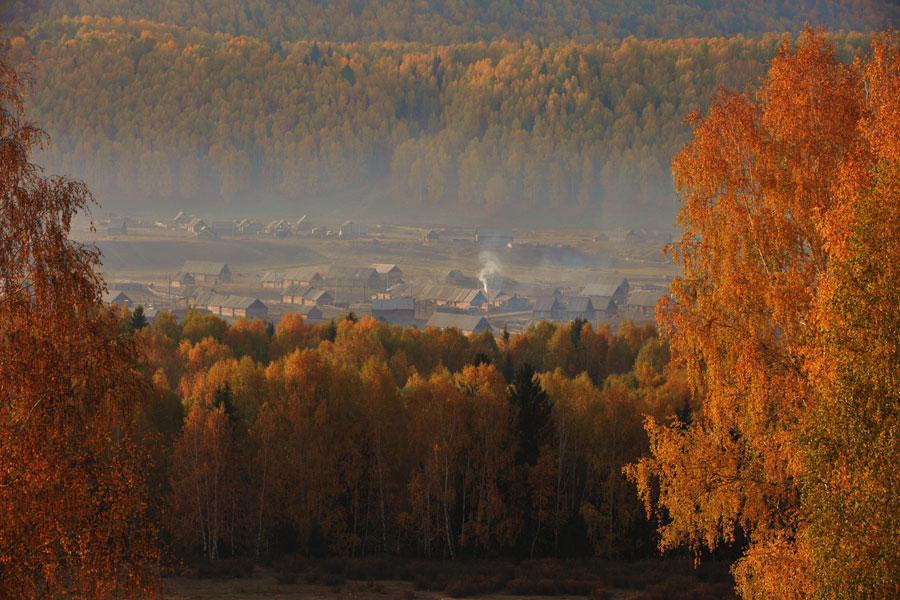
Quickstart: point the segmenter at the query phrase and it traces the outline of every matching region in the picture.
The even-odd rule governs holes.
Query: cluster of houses
[[[216,239],[220,236],[257,236],[286,237],[290,236],[353,239],[369,237],[369,230],[367,224],[347,220],[333,228],[317,226],[307,214],[295,219],[282,218],[265,221],[261,221],[254,218],[228,219],[203,218],[180,211],[172,219],[156,221],[155,225],[160,228],[185,231],[193,234],[200,239]],[[474,243],[486,246],[511,246],[514,240],[513,230],[491,227],[477,227],[474,233]],[[115,218],[110,220],[107,228],[110,235],[123,235],[127,233],[126,219]],[[422,241],[427,244],[439,241],[441,237],[441,230],[429,229],[422,232]],[[462,238],[452,238],[453,241],[472,241],[473,238],[468,235]]]
[[[169,298],[177,298],[181,309],[196,308],[224,318],[268,319],[273,311],[275,316],[288,312],[298,312],[313,323],[336,316],[352,307],[390,324],[424,327],[454,327],[466,333],[478,333],[508,319],[524,324],[542,320],[564,322],[580,318],[590,321],[605,320],[623,314],[652,318],[656,303],[663,294],[661,290],[633,289],[627,279],[597,281],[578,288],[563,290],[559,288],[523,290],[484,289],[480,281],[455,270],[448,273],[443,283],[405,282],[403,271],[395,264],[373,264],[363,267],[334,265],[324,270],[297,268],[265,273],[258,284],[262,289],[254,295],[247,295],[247,287],[234,282],[231,269],[225,262],[187,260],[168,283]],[[107,304],[134,305],[123,289],[103,299]],[[495,282],[503,282],[518,285],[511,281],[494,278]]]
[[[265,222],[261,222],[253,218],[246,218],[229,220],[204,219],[181,211],[170,221],[156,221],[157,227],[168,229],[179,229],[192,233],[199,238],[215,239],[222,235],[237,236],[262,235],[276,237],[298,236],[329,237],[338,237],[344,239],[353,239],[368,235],[368,227],[364,224],[347,220],[334,230],[316,226],[309,217],[305,215],[297,219],[276,219]],[[124,219],[114,219],[110,221],[109,234],[125,233]]]

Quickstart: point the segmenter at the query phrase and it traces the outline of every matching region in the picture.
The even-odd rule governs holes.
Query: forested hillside
[[[460,213],[486,219],[515,208],[520,222],[552,214],[560,218],[628,211],[669,221],[672,206],[669,161],[686,140],[685,116],[707,103],[719,87],[741,88],[761,76],[781,37],[639,41],[633,38],[614,44],[495,42],[443,46],[387,43],[354,44],[308,41],[272,45],[256,39],[120,19],[80,18],[46,22],[11,40],[14,57],[36,56],[32,116],[49,132],[54,142],[42,160],[49,169],[81,174],[107,207],[170,209],[185,204],[200,209],[212,202],[240,213],[249,196],[281,210],[327,197],[356,202],[356,190],[377,183],[376,207]],[[870,37],[854,33],[834,40],[847,59],[868,45]]]
[[[669,163],[687,139],[686,115],[707,106],[718,87],[740,89],[758,80],[785,32],[798,32],[803,23],[862,33],[836,34],[835,44],[845,61],[869,45],[870,32],[900,22],[900,8],[891,2],[763,2],[750,7],[738,2],[544,2],[499,0],[442,2],[267,0],[128,2],[121,0],[39,0],[5,2],[0,14],[16,60],[36,59],[31,69],[37,82],[28,111],[54,140],[42,163],[52,172],[79,173],[108,209],[162,212],[183,207],[244,212],[248,200],[264,212],[307,211],[324,200],[331,209],[363,205],[363,212],[488,220],[515,218],[524,224],[552,215],[558,222],[628,220],[669,224],[674,211]]]
[[[900,9],[895,2],[874,0],[794,0],[766,0],[757,2],[693,0],[643,0],[628,2],[609,0],[423,0],[415,3],[401,0],[182,0],[161,0],[154,2],[134,2],[130,0],[8,0],[0,10],[0,20],[31,26],[66,16],[97,16],[142,19],[234,35],[249,35],[273,42],[315,39],[337,42],[416,41],[441,44],[502,40],[605,42],[619,41],[631,35],[642,39],[744,35],[757,36],[771,31],[799,33],[805,23],[833,30],[870,32],[887,28],[900,18]]]

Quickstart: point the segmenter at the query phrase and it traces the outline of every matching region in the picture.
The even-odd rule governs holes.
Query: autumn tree
[[[683,201],[679,220],[684,232],[673,250],[685,273],[671,284],[672,299],[661,303],[657,312],[670,338],[673,357],[686,366],[698,411],[669,425],[648,419],[651,455],[629,469],[649,507],[657,480],[663,549],[686,545],[698,553],[745,537],[750,541],[734,569],[740,594],[746,598],[844,597],[835,558],[852,559],[855,593],[878,589],[889,567],[895,560],[853,538],[874,517],[883,536],[891,527],[891,498],[866,489],[879,486],[880,477],[853,458],[855,443],[894,426],[886,422],[844,438],[831,427],[845,419],[874,419],[873,407],[859,403],[858,392],[891,393],[869,385],[879,368],[855,366],[826,339],[836,340],[834,309],[823,309],[822,302],[836,286],[839,302],[858,297],[858,288],[842,280],[857,273],[852,262],[842,270],[861,200],[881,162],[896,159],[896,41],[888,38],[875,43],[877,59],[866,64],[842,65],[824,33],[807,30],[795,45],[787,41],[771,64],[769,74],[758,93],[722,93],[707,115],[691,117],[694,136],[672,165]],[[858,325],[875,316],[879,303],[869,297],[845,318]],[[855,255],[885,232],[876,227],[856,238]],[[882,201],[894,191],[888,169],[875,195]],[[838,513],[838,506],[853,496],[861,510]],[[822,383],[833,380],[833,400],[823,401]],[[859,346],[849,345],[845,350],[864,363]],[[846,410],[848,398],[861,413],[852,418]],[[821,461],[830,452],[839,462],[826,466]],[[820,416],[829,425],[815,425]]]
[[[843,252],[830,257],[831,279],[825,284],[818,308],[823,329],[822,356],[829,357],[817,386],[820,398],[811,408],[804,440],[803,514],[809,522],[801,537],[802,548],[809,554],[818,597],[856,599],[900,596],[900,489],[897,484],[896,466],[900,460],[900,443],[896,434],[900,416],[900,382],[897,370],[900,323],[900,273],[895,257],[900,256],[900,99],[900,45],[878,42],[864,73],[870,109],[861,127],[862,135],[870,141],[873,151],[872,185],[863,191],[853,213],[853,226]]]
[[[104,309],[99,297],[104,285],[98,276],[99,250],[71,241],[68,236],[74,214],[87,209],[93,200],[85,184],[63,177],[46,177],[30,159],[31,150],[44,145],[47,137],[24,117],[22,104],[27,80],[0,57],[0,465],[0,596],[21,598],[70,597],[149,597],[154,594],[157,556],[152,529],[146,518],[144,456],[133,422],[146,393],[137,366],[137,350],[132,336],[120,334],[116,317]]]

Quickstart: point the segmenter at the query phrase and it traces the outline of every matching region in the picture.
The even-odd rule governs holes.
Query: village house
[[[177,228],[185,228],[190,221],[192,219],[182,211],[179,211],[172,221],[173,225]]]
[[[262,279],[262,286],[266,288],[279,289],[294,285],[302,285],[322,289],[325,287],[325,280],[319,272],[311,269],[297,268],[284,271],[273,271],[265,273]]]
[[[404,295],[432,302],[437,306],[443,306],[466,310],[476,308],[486,307],[488,301],[482,289],[460,287],[448,285],[436,285],[426,284],[424,285],[406,286],[403,290]]]
[[[278,237],[283,237],[289,235],[291,232],[291,224],[284,219],[276,219],[268,224],[264,231],[268,235],[272,235]]]
[[[475,234],[475,239],[476,243],[488,245],[499,245],[504,246],[512,243],[514,239],[512,230],[488,227],[477,227]]]
[[[102,295],[102,302],[108,306],[116,305],[120,307],[132,305],[133,303],[129,296],[120,291],[105,291]]]
[[[174,288],[184,288],[184,287],[196,285],[196,281],[193,274],[182,271],[180,271],[172,276],[169,282],[170,286]]]
[[[465,335],[473,334],[480,334],[483,330],[493,331],[487,320],[482,316],[439,312],[435,312],[427,322],[425,327],[433,327],[441,329],[450,328],[455,328]]]
[[[325,287],[333,292],[333,296],[336,300],[353,301],[367,301],[373,296],[384,289],[381,278],[377,271],[371,267],[359,267],[331,266],[328,271],[325,278]]]
[[[491,308],[502,308],[508,300],[512,295],[506,293],[501,290],[492,291],[487,294],[486,295],[488,299],[488,306]]]
[[[127,227],[126,222],[124,218],[114,218],[109,221],[107,229],[107,233],[110,235],[127,235]]]
[[[180,272],[192,275],[196,283],[210,283],[231,282],[231,272],[226,263],[213,261],[202,261],[186,260]]]
[[[395,285],[403,283],[403,274],[401,269],[395,264],[385,264],[377,263],[371,265],[378,273],[382,280],[385,290],[389,289]]]
[[[631,288],[628,280],[624,278],[620,280],[610,279],[603,280],[586,285],[582,290],[580,295],[590,297],[595,301],[595,307],[599,307],[598,299],[611,299],[618,304],[623,304]]]
[[[304,215],[292,223],[293,234],[298,235],[309,234],[311,229],[313,225],[311,220],[308,216]]]
[[[235,227],[235,233],[243,235],[253,235],[258,233],[264,229],[259,223],[252,219],[245,218],[238,221]]]
[[[501,292],[493,298],[492,307],[495,307],[500,310],[511,311],[524,311],[530,308],[530,301],[526,298],[513,293],[507,293]]]
[[[435,229],[430,229],[423,234],[423,242],[433,242],[439,240],[439,234]]]
[[[665,295],[663,291],[647,290],[638,290],[630,293],[624,304],[625,310],[631,312],[651,317],[655,316],[655,308],[658,301]]]
[[[595,310],[595,318],[606,318],[615,316],[618,311],[618,304],[611,297],[595,296],[590,296]]]
[[[557,320],[561,320],[565,318],[565,310],[563,305],[558,296],[552,295],[537,298],[532,309],[533,318],[536,320],[546,320],[550,321]]]
[[[305,320],[312,321],[319,321],[323,320],[323,313],[317,306],[313,305],[305,305],[300,307],[296,312],[300,314]]]
[[[589,320],[595,319],[595,310],[591,298],[583,296],[575,296],[568,299],[564,308],[564,318],[567,320],[573,320],[579,318]]]
[[[391,299],[374,299],[372,307],[372,314],[375,319],[391,324],[407,323],[415,319],[415,302],[413,298],[393,298]]]
[[[268,307],[257,298],[213,293],[207,297],[199,298],[197,304],[198,308],[205,308],[215,315],[227,318],[245,318],[249,320],[256,318],[265,321],[268,316]]]
[[[281,296],[281,302],[287,304],[312,305],[333,305],[334,299],[330,293],[324,290],[315,288],[308,286],[292,285],[285,288]]]
[[[186,227],[187,231],[194,233],[198,233],[202,230],[207,228],[207,224],[203,220],[199,218],[194,218],[189,221]]]

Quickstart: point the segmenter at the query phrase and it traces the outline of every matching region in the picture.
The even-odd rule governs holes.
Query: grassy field
[[[165,597],[173,600],[239,599],[262,598],[274,600],[429,600],[476,597],[488,600],[584,599],[593,600],[729,600],[735,598],[727,562],[706,563],[696,569],[684,559],[646,560],[632,563],[586,559],[578,561],[540,560],[517,563],[479,561],[474,563],[369,559],[356,560],[336,559],[318,561],[282,560],[268,567],[254,567],[251,562],[218,560],[164,581]]]
[[[662,285],[679,270],[661,254],[665,239],[660,234],[640,244],[626,243],[624,231],[532,230],[516,231],[516,242],[512,248],[480,246],[472,242],[472,229],[443,229],[439,242],[422,243],[422,229],[408,226],[382,226],[370,229],[370,236],[354,240],[302,237],[277,238],[265,236],[225,237],[215,240],[200,240],[185,231],[134,228],[125,236],[109,236],[106,232],[74,231],[76,240],[96,244],[103,253],[104,270],[110,278],[162,281],[178,270],[186,259],[225,261],[236,276],[250,281],[268,270],[302,266],[325,270],[331,264],[364,266],[373,263],[394,263],[400,265],[406,280],[441,281],[450,269],[459,269],[468,275],[475,275],[490,263],[500,275],[517,280],[524,285],[577,285],[606,276],[626,277],[635,282]]]

